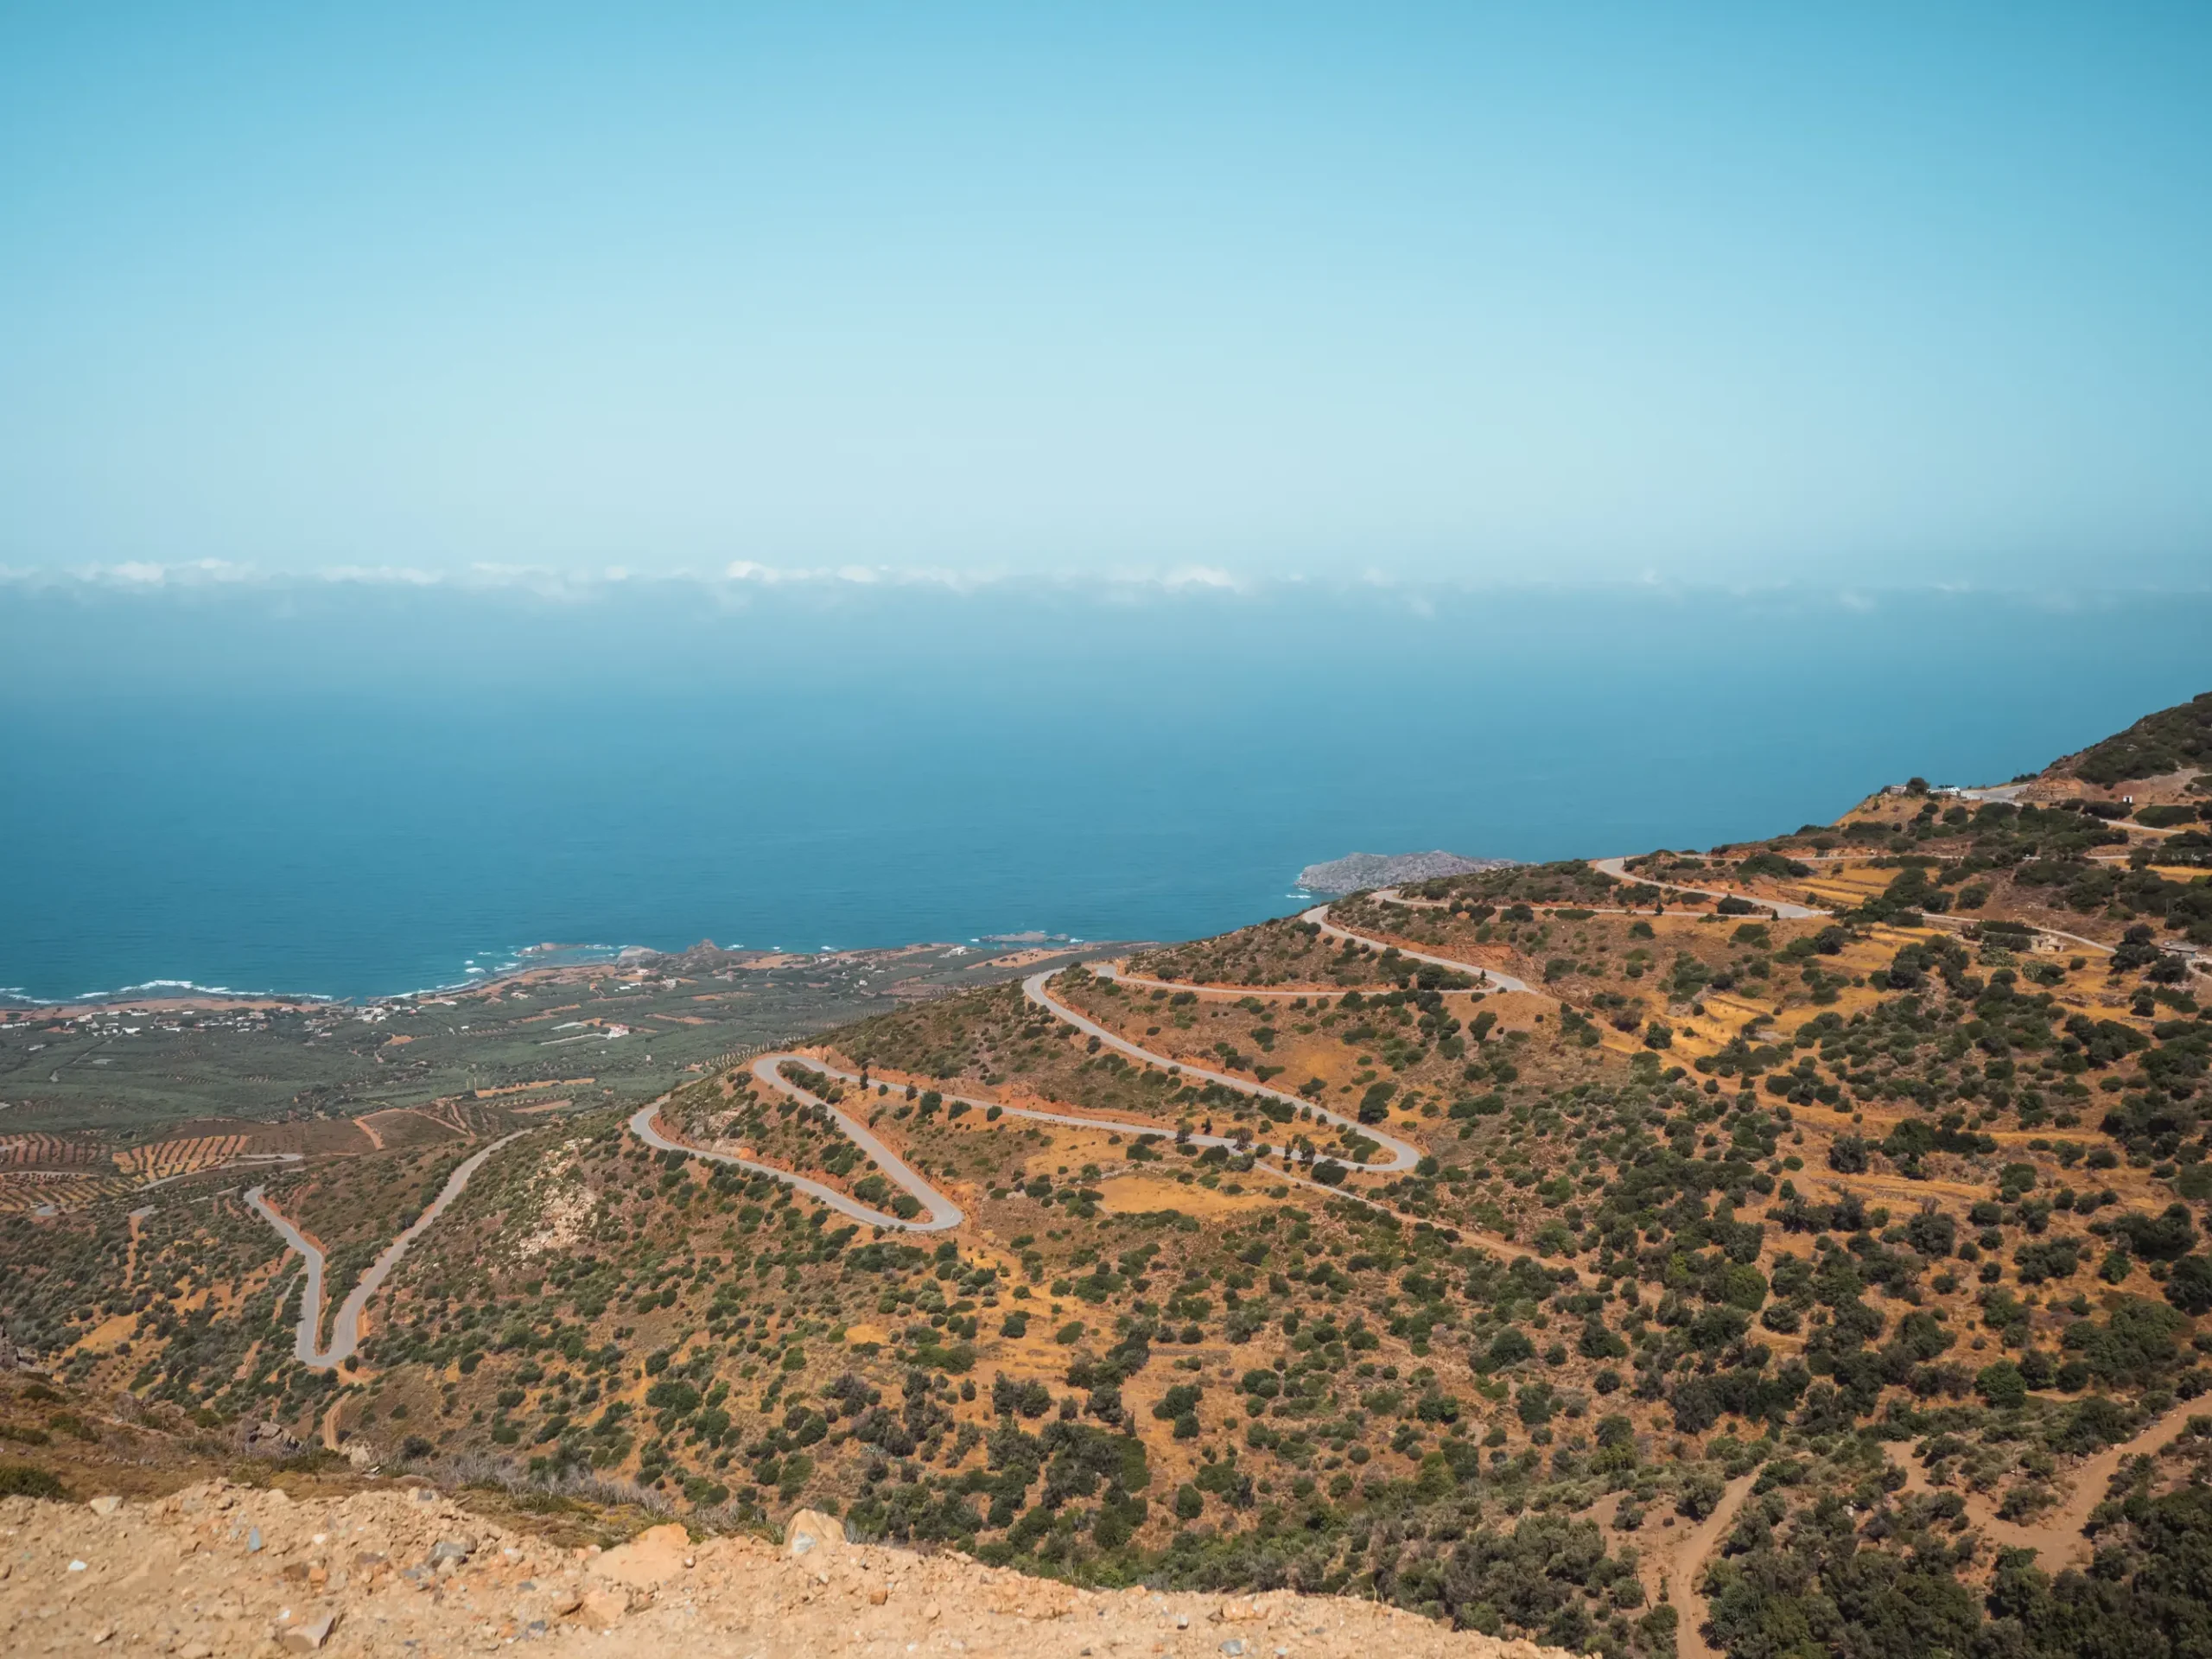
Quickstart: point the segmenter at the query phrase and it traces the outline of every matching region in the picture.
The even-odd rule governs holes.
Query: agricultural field
[[[1041,959],[1035,950],[942,946],[807,958],[702,950],[645,963],[528,972],[468,990],[353,1005],[294,1001],[0,1010],[0,1213],[53,1211],[198,1173],[240,1168],[294,1154],[312,1157],[440,1146],[538,1116],[634,1104],[719,1070],[728,1057],[883,1007],[945,995]]]

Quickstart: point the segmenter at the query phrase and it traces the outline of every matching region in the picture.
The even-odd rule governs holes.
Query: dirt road
[[[1709,1618],[1709,1605],[1700,1586],[1710,1559],[1730,1531],[1757,1478],[1755,1474],[1745,1474],[1728,1483],[1714,1510],[1685,1535],[1676,1540],[1669,1569],[1669,1593],[1681,1615],[1676,1637],[1677,1659],[1719,1659],[1719,1653],[1703,1634],[1702,1627]]]
[[[2104,1448],[2087,1459],[2076,1471],[2064,1503],[2026,1526],[1998,1517],[1988,1497],[1963,1491],[1968,1520],[1996,1547],[2036,1550],[2045,1570],[2053,1571],[2088,1560],[2094,1549],[2084,1531],[2092,1513],[2105,1499],[2112,1480],[2127,1458],[2155,1454],[2181,1435],[2191,1418],[2207,1414],[2206,1402],[2202,1400],[2177,1402],[2126,1442]],[[1929,1481],[1924,1466],[1908,1455],[1896,1459],[1906,1476],[1908,1489],[1919,1491],[1940,1491]]]

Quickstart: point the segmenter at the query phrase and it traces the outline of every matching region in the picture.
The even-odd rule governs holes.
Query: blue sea
[[[0,805],[0,984],[23,997],[65,998],[158,981],[359,997],[459,982],[533,944],[842,948],[1039,930],[1090,940],[1185,938],[1290,911],[1300,867],[1350,852],[1431,849],[1534,860],[1715,843],[1827,819],[1887,780],[2001,781],[2212,685],[2212,597],[1910,592],[1484,589],[1389,584],[661,581],[13,581],[0,584],[0,703],[9,744]]]

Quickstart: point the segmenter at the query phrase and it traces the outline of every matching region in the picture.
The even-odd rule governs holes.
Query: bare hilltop
[[[1423,881],[1512,867],[1516,861],[1502,859],[1477,859],[1440,850],[1394,855],[1354,853],[1332,861],[1306,866],[1299,874],[1296,885],[1308,892],[1342,894],[1403,883]]]

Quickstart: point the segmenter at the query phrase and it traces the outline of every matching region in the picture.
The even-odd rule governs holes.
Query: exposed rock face
[[[1476,859],[1440,850],[1398,855],[1355,853],[1331,861],[1310,865],[1300,873],[1296,885],[1310,892],[1338,894],[1512,866],[1519,861],[1503,859]]]
[[[297,1455],[302,1449],[302,1443],[280,1425],[270,1421],[245,1425],[238,1433],[241,1449],[250,1455],[271,1458],[286,1458]]]
[[[178,1659],[224,1659],[274,1651],[375,1659],[394,1655],[496,1650],[511,1643],[588,1636],[594,1659],[881,1659],[881,1655],[988,1653],[1001,1659],[1078,1659],[1083,1653],[1250,1658],[1287,1651],[1301,1659],[1563,1659],[1560,1651],[1464,1632],[1367,1601],[1276,1592],[1255,1596],[1096,1592],[985,1567],[953,1551],[930,1555],[839,1541],[842,1529],[826,1515],[794,1515],[786,1534],[805,1530],[818,1541],[800,1555],[747,1536],[692,1541],[682,1525],[663,1525],[607,1552],[567,1548],[487,1523],[436,1492],[378,1490],[337,1499],[289,1500],[282,1491],[211,1482],[150,1503],[0,1499],[0,1652],[168,1652]]]

